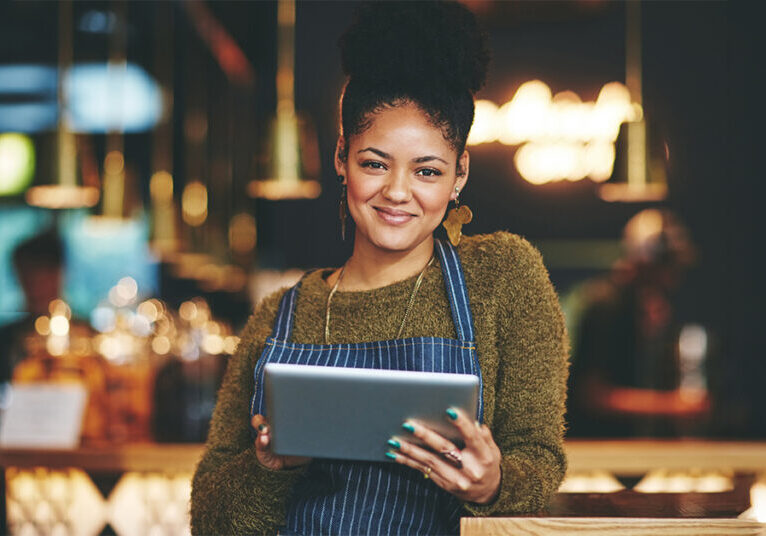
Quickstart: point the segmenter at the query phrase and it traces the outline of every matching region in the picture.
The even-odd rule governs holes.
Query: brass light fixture
[[[618,143],[618,161],[615,169],[614,176],[624,177],[625,181],[615,182],[610,181],[601,185],[598,192],[601,199],[611,202],[644,202],[661,201],[667,197],[667,186],[664,165],[652,158],[648,124],[643,114],[638,119],[623,124],[620,135],[622,143]],[[641,13],[641,1],[625,2],[626,16],[626,84],[633,100],[643,110],[642,91]]]
[[[321,185],[317,179],[319,172],[319,164],[316,134],[310,121],[296,113],[294,98],[295,20],[296,5],[294,0],[280,0],[277,5],[278,12],[277,75],[277,106],[276,115],[272,122],[265,165],[267,172],[264,178],[251,181],[248,186],[248,194],[252,197],[271,199],[317,198],[321,192]]]
[[[57,92],[58,116],[56,135],[56,171],[54,181],[50,184],[42,184],[30,187],[25,194],[25,199],[29,205],[53,209],[69,209],[95,206],[99,199],[99,190],[97,186],[80,184],[78,180],[76,141],[73,133],[67,128],[65,116],[66,97],[64,89],[64,78],[72,63],[73,49],[72,0],[62,0],[58,5],[58,88]]]

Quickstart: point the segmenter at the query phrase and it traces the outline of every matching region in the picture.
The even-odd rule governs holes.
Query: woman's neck
[[[356,240],[352,255],[346,263],[342,281],[339,286],[339,290],[368,290],[382,287],[414,276],[420,273],[432,257],[434,248],[433,238],[430,237],[410,251],[388,251],[382,250],[367,242]],[[335,273],[329,282],[337,279],[339,273]]]

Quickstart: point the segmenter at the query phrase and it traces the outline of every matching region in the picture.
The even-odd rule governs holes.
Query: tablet
[[[476,415],[479,389],[478,379],[475,375],[298,365],[269,363],[264,366],[264,392],[267,417],[271,426],[272,448],[276,454],[352,460],[390,461],[385,455],[388,449],[387,440],[396,435],[416,440],[400,427],[407,420],[415,420],[446,436],[462,448],[461,436],[444,412],[450,407],[463,409],[468,415]]]

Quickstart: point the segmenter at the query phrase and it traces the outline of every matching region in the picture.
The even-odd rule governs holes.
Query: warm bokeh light
[[[488,100],[476,100],[475,105],[474,124],[470,131],[467,143],[469,145],[474,145],[491,142],[497,139],[498,135],[494,118],[499,108],[492,102]]]
[[[182,212],[184,221],[191,226],[198,226],[202,224],[206,221],[208,212],[208,192],[206,186],[198,181],[191,181],[184,189],[182,196]]]
[[[224,342],[223,338],[219,335],[215,334],[209,334],[204,337],[202,344],[202,349],[207,353],[211,355],[218,355],[224,351]]]
[[[155,202],[168,203],[172,201],[173,197],[173,179],[171,174],[166,171],[158,171],[152,175],[150,182],[150,193],[152,198]]]
[[[62,185],[58,184],[56,185],[42,185],[30,187],[25,194],[25,199],[29,205],[53,209],[92,207],[97,204],[100,196],[100,192],[98,188],[91,186],[80,186]]]
[[[35,321],[35,329],[38,334],[42,336],[48,336],[50,333],[50,321],[49,317],[45,316],[39,316]]]
[[[237,253],[247,253],[251,251],[255,248],[257,237],[257,229],[255,219],[249,214],[243,212],[232,217],[229,227],[229,243],[232,250]]]
[[[182,319],[190,323],[194,318],[196,318],[198,313],[196,304],[191,301],[183,302],[179,308],[179,314]]]
[[[766,473],[760,477],[759,481],[752,486],[750,495],[751,497],[751,507],[753,516],[758,522],[766,523]]]
[[[50,330],[52,335],[57,336],[66,336],[69,332],[69,320],[64,316],[59,316],[57,315],[50,318]]]
[[[107,174],[118,174],[123,172],[125,163],[123,153],[115,150],[108,153],[105,159],[104,164],[104,172]]]
[[[506,145],[520,145],[513,160],[521,176],[530,183],[538,185],[561,180],[577,181],[587,177],[596,182],[606,181],[612,175],[615,157],[614,145],[622,123],[640,121],[643,116],[641,105],[631,102],[629,90],[620,82],[611,82],[603,86],[595,102],[584,102],[574,91],[564,91],[553,95],[550,88],[542,81],[534,80],[521,85],[511,100],[499,107],[490,101],[477,101],[475,119],[467,143],[473,145],[497,141]]]
[[[615,476],[605,471],[597,470],[596,471],[578,472],[566,475],[558,490],[559,493],[611,493],[626,489]]]
[[[659,469],[651,471],[632,489],[644,493],[718,493],[733,490],[732,474],[727,472],[694,470],[682,471],[671,471]]]
[[[151,345],[153,351],[159,355],[164,355],[170,352],[171,346],[171,342],[167,337],[163,336],[153,338]]]
[[[57,315],[66,317],[67,319],[71,319],[71,309],[62,299],[57,299],[50,302],[48,308],[51,315]]]
[[[224,338],[223,349],[224,353],[229,354],[234,354],[239,343],[239,337],[235,336],[228,336]]]
[[[148,321],[152,322],[156,321],[160,314],[161,310],[159,306],[159,301],[155,299],[151,299],[143,302],[138,306],[137,310],[138,314],[144,316]]]

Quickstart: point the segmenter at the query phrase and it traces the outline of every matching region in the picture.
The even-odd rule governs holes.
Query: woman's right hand
[[[255,440],[256,455],[259,462],[265,467],[272,470],[280,470],[295,467],[309,463],[312,458],[305,457],[276,455],[271,451],[270,434],[270,429],[266,420],[262,415],[254,415],[251,420],[252,427],[257,430],[257,436]]]

